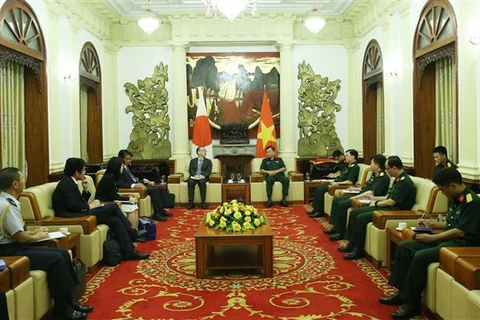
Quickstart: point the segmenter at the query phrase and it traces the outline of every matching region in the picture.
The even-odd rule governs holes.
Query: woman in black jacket
[[[117,157],[112,157],[109,161],[105,173],[98,183],[95,196],[99,200],[103,202],[116,202],[121,208],[123,212],[127,214],[127,218],[131,224],[133,230],[131,234],[133,240],[141,242],[145,241],[144,235],[146,234],[145,230],[140,231],[136,230],[138,223],[138,211],[137,198],[132,195],[128,197],[118,194],[118,188],[116,182],[119,178],[123,170],[123,162],[121,158]]]

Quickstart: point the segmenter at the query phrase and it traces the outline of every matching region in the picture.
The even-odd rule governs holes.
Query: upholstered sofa
[[[188,203],[188,186],[187,182],[189,177],[189,162],[187,162],[185,167],[179,169],[179,171],[168,176],[168,188],[170,193],[175,194],[175,200],[176,204],[184,204]],[[210,205],[217,205],[221,203],[222,199],[222,179],[220,167],[220,161],[217,159],[211,159],[212,163],[212,172],[207,183],[206,203]],[[201,201],[200,192],[198,187],[196,185],[194,195],[194,203],[199,204]]]
[[[431,180],[418,177],[411,177],[415,186],[417,191],[414,205],[411,210],[402,210],[394,211],[378,210],[373,213],[373,222],[367,226],[367,234],[365,246],[366,252],[381,266],[386,264],[387,250],[387,243],[386,228],[397,226],[399,222],[406,222],[408,226],[415,226],[418,219],[424,213],[431,215],[446,213],[448,206],[448,199],[442,194]]]
[[[152,216],[152,210],[151,197],[147,194],[147,190],[142,188],[119,188],[119,194],[123,196],[128,196],[132,195],[139,198],[138,204],[139,208],[139,216]],[[95,174],[95,181],[97,185],[105,173],[106,169],[101,169],[103,170],[98,170]]]
[[[295,159],[286,158],[284,161],[287,169],[287,173],[290,180],[289,191],[287,201],[291,203],[304,203],[304,190],[303,175],[297,173]],[[252,158],[252,175],[250,176],[251,194],[251,200],[252,204],[261,204],[265,203],[267,199],[266,188],[266,183],[264,177],[264,175],[259,172],[263,158]],[[275,183],[273,187],[272,200],[274,202],[280,202],[282,198],[282,187],[280,183]]]
[[[369,166],[365,164],[361,163],[362,164],[358,164],[360,168],[356,184],[346,185],[336,185],[338,186],[329,185],[328,191],[324,195],[324,212],[330,216],[332,207],[333,200],[335,196],[339,196],[341,192],[349,187],[355,186],[356,187],[362,187],[370,177],[372,173]]]
[[[92,215],[80,217],[72,218],[55,217],[52,202],[52,195],[58,182],[53,182],[25,189],[23,193],[20,194],[19,199],[21,206],[22,216],[28,228],[35,224],[40,224],[47,227],[52,231],[56,231],[62,227],[67,227],[70,232],[76,232],[80,233],[80,257],[87,267],[91,268],[101,260],[103,255],[103,243],[106,238],[108,227],[103,224],[97,225],[96,217]],[[89,190],[92,194],[92,199],[95,194],[95,186],[91,177],[86,176],[89,182]],[[79,182],[79,191],[82,187]]]

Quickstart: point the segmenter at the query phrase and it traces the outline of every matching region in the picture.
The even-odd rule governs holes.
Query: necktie
[[[125,168],[128,173],[134,182],[137,183],[138,181],[138,180],[132,173],[128,167],[129,166],[125,166]]]
[[[199,175],[201,175],[201,168],[203,163],[203,159],[198,159],[198,163],[197,170],[196,174]]]

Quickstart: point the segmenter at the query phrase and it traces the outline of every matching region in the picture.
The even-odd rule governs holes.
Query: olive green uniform
[[[270,200],[273,190],[273,185],[275,181],[279,181],[282,185],[282,194],[284,198],[288,195],[289,183],[289,179],[286,177],[284,172],[280,172],[272,176],[267,174],[265,176],[267,196]],[[277,170],[282,168],[286,168],[283,159],[275,156],[273,159],[267,158],[263,159],[260,168],[261,169],[269,171],[273,170]]]
[[[457,169],[457,166],[448,159],[447,159],[444,164],[441,163],[436,165],[435,168],[434,174],[435,174],[439,171],[445,168],[453,168]]]

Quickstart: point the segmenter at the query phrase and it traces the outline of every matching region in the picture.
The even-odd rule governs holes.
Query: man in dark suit
[[[189,166],[188,192],[189,203],[187,207],[190,209],[194,207],[194,188],[197,183],[200,189],[201,201],[202,202],[201,206],[204,210],[208,207],[206,203],[206,183],[207,183],[212,170],[212,161],[206,158],[206,154],[207,150],[203,147],[198,147],[196,151],[198,157],[191,160]]]
[[[64,170],[64,176],[59,182],[53,194],[52,199],[53,208],[56,216],[65,217],[78,217],[88,215],[92,215],[96,216],[98,224],[107,224],[112,231],[123,252],[124,260],[141,260],[149,258],[149,254],[144,254],[136,251],[131,240],[139,236],[131,226],[119,207],[116,203],[101,204],[100,200],[94,200],[88,204],[87,202],[91,195],[88,191],[88,181],[85,177],[85,173],[86,169],[84,160],[79,158],[69,158],[66,162]],[[77,180],[81,180],[84,189],[82,194],[78,191]]]
[[[131,163],[133,159],[133,153],[125,149],[121,149],[118,154],[118,157],[122,158],[124,166],[124,169],[117,184],[121,188],[146,188],[148,195],[150,195],[154,211],[153,218],[158,221],[166,221],[167,217],[171,217],[173,214],[169,212],[164,209],[164,203],[162,199],[166,198],[165,197],[165,191],[162,187],[157,185],[152,181],[145,179],[142,181],[136,177],[130,168]]]
[[[54,306],[52,314],[53,319],[71,319],[78,320],[87,318],[87,313],[93,312],[93,307],[81,305],[78,301],[73,298],[73,291],[78,282],[77,277],[73,269],[71,259],[67,251],[60,248],[51,248],[31,245],[40,240],[49,239],[48,228],[44,227],[31,231],[24,231],[24,221],[21,214],[20,202],[16,199],[23,192],[25,183],[23,175],[18,168],[8,167],[0,170],[0,256],[26,256],[30,260],[30,270],[44,270],[47,274],[48,289],[54,301]],[[2,305],[2,299],[0,294],[0,319],[9,319],[4,314],[6,310],[6,303]]]

